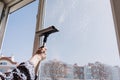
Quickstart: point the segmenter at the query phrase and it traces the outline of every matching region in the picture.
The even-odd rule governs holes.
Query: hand
[[[31,57],[30,61],[34,66],[36,70],[37,64],[38,66],[40,62],[46,58],[46,50],[48,50],[44,47],[42,48],[38,48],[38,49],[35,54]]]
[[[38,48],[37,52],[36,50],[36,55],[38,55],[38,57],[42,60],[46,58],[46,50],[48,50],[44,47],[40,48],[42,47]]]

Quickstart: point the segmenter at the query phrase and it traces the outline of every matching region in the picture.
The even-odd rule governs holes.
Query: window
[[[0,65],[7,65],[7,62],[0,62]]]
[[[64,61],[69,63],[73,63],[78,62],[78,64],[83,65],[90,63],[95,63],[99,62],[105,64],[111,65],[112,66],[119,65],[119,56],[117,44],[115,31],[114,26],[112,13],[111,9],[110,2],[109,0],[103,1],[104,0],[99,1],[91,0],[64,0],[53,0],[51,1],[47,0],[46,4],[45,13],[45,21],[44,26],[47,27],[51,25],[55,25],[60,31],[49,37],[48,43],[47,45],[49,49],[48,50],[51,55],[48,54],[48,58],[51,59],[57,58]],[[55,50],[53,49],[54,47],[55,49]],[[109,55],[109,59],[108,57]]]
[[[0,72],[6,72],[6,70],[4,69],[0,69]]]
[[[58,33],[56,33],[50,37],[49,36],[48,47],[48,60],[56,59],[56,58],[68,64],[72,64],[77,63],[79,67],[80,66],[84,66],[84,70],[86,65],[86,72],[84,71],[85,74],[83,75],[87,75],[88,74],[87,70],[89,70],[89,74],[91,74],[86,77],[97,79],[99,75],[99,78],[111,80],[109,76],[114,72],[112,69],[112,67],[117,66],[115,65],[120,66],[120,64],[118,48],[117,44],[115,31],[114,26],[112,13],[111,8],[110,0],[63,0],[53,0],[51,1],[47,0],[46,4],[45,13],[45,21],[44,26],[47,27],[51,25],[53,25],[60,30]],[[115,80],[115,78],[112,79]],[[90,66],[91,68],[88,67]],[[108,72],[109,69],[109,74]]]
[[[61,61],[71,66],[71,69],[67,68],[66,73],[67,78],[72,79],[74,76],[73,72],[75,71],[72,68],[74,63],[77,63],[79,67],[83,67],[84,77],[86,79],[92,79],[96,78],[93,76],[100,76],[99,78],[105,79],[108,80],[116,80],[116,78],[120,78],[117,74],[113,74],[118,72],[116,72],[116,68],[113,66],[118,66],[118,67],[117,71],[119,71],[120,69],[120,64],[118,48],[117,44],[115,31],[114,26],[112,13],[111,9],[110,0],[46,0],[45,8],[44,21],[44,25],[43,23],[44,28],[46,28],[52,25],[53,25],[60,31],[58,32],[53,34],[48,37],[48,40],[46,45],[47,47],[47,57],[46,61],[52,60],[57,59],[55,60]],[[13,14],[9,17],[8,30],[6,31],[6,35],[3,47],[3,53],[18,53],[16,54],[15,54],[17,61],[19,61],[24,60],[22,61],[28,60],[28,56],[31,56],[32,51],[34,35],[35,21],[37,9],[36,5],[39,3],[33,3],[35,4],[26,7]],[[24,56],[22,55],[25,53],[29,53]],[[47,80],[51,77],[46,77]],[[93,73],[95,72],[99,74],[97,74]],[[19,44],[18,42],[19,39]],[[21,58],[19,57],[22,56]],[[99,75],[102,74],[101,76]]]

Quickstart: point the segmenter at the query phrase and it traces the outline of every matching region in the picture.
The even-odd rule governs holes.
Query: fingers
[[[46,50],[48,50],[44,47],[40,48],[42,47],[38,48],[37,53],[38,55],[42,60],[46,58]]]
[[[47,49],[45,47],[41,48],[42,47],[38,48],[37,52],[35,53],[40,54],[45,53]]]

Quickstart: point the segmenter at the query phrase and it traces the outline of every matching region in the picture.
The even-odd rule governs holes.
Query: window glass
[[[116,37],[111,9],[110,0],[47,0],[46,4],[45,13],[45,18],[44,23],[45,27],[50,27],[48,26],[54,25],[60,31],[57,33],[55,33],[49,37],[47,44],[48,51],[46,52],[48,53],[47,60],[53,60],[55,59],[64,63],[72,65],[77,64],[77,67],[81,67],[85,68],[83,73],[77,68],[75,69],[78,69],[74,75],[74,71],[73,72],[73,78],[77,79],[78,78],[80,79],[82,74],[84,74],[84,78],[88,79],[104,79],[102,78],[109,80],[116,80],[112,73],[118,71],[119,73],[120,67],[116,68],[114,67],[116,66],[120,66],[119,62],[120,64],[118,49],[116,38]],[[110,77],[112,74],[113,78]],[[73,71],[74,69],[75,71],[74,67],[73,65]],[[112,69],[117,69],[116,71]],[[120,78],[118,75],[117,78]]]
[[[48,48],[48,59],[59,59],[68,63],[74,64],[72,63],[77,63],[80,65],[84,65],[90,63],[95,63],[96,61],[96,64],[100,62],[101,63],[107,64],[112,66],[119,65],[119,56],[116,38],[116,34],[115,33],[113,19],[111,10],[110,1],[108,0],[102,0],[98,1],[94,0],[53,0],[51,1],[47,0],[46,4],[45,15],[45,27],[48,27],[52,25],[53,25],[60,30],[58,31],[60,32],[52,34],[48,39],[48,44],[47,42]]]
[[[7,25],[6,24],[6,29],[4,37],[3,45],[1,51],[3,55],[10,56],[13,54],[15,57],[15,61],[17,62],[21,62],[26,61],[31,57],[33,48],[34,37],[36,24],[36,18],[38,6],[38,0],[34,2],[21,8],[18,10],[10,14],[9,13],[9,17]]]
[[[119,74],[120,68],[120,64],[118,48],[117,44],[116,37],[111,9],[110,0],[45,0],[46,2],[45,6],[44,23],[44,28],[46,28],[52,25],[54,25],[58,30],[59,28],[59,32],[51,34],[48,38],[47,45],[46,43],[47,51],[47,57],[45,61],[42,66],[43,67],[47,64],[46,68],[42,68],[40,78],[44,79],[55,80],[56,80],[56,78],[63,78],[61,80],[64,78],[71,79],[80,79],[84,78],[85,80],[90,79],[105,80],[120,80]],[[38,1],[25,7],[11,14],[10,13],[8,24],[6,31],[4,42],[2,49],[2,51],[3,55],[7,55],[8,56],[12,54],[16,55],[15,56],[15,61],[20,62],[22,62],[28,60],[31,56],[33,48],[34,37],[36,22],[36,18],[38,3],[39,0],[36,0]],[[43,69],[47,69],[47,71],[45,70]],[[43,72],[46,71],[46,73]],[[44,77],[41,76],[44,75]],[[50,71],[55,71],[53,72]]]

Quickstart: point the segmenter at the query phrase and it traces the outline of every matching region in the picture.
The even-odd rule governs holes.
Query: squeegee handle
[[[46,44],[47,40],[48,35],[45,35],[43,41],[44,44],[45,42]]]
[[[47,39],[49,35],[50,34],[46,34],[45,36],[44,34],[43,45],[40,47],[43,48],[44,47],[47,41]]]
[[[43,46],[42,44],[41,48],[45,47],[45,44],[47,43],[43,43]]]

